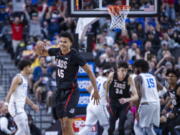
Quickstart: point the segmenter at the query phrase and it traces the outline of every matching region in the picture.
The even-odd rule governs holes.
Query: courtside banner
[[[80,93],[79,101],[77,107],[87,107],[88,103],[89,103],[89,99],[90,95],[89,93]]]
[[[78,72],[78,76],[88,76],[86,72],[80,67]],[[95,72],[95,63],[93,62],[87,62],[88,65],[93,72]]]
[[[73,119],[73,127],[75,134],[76,135],[78,135],[79,131],[85,126],[85,122],[86,116],[84,115],[82,116],[78,116]],[[96,130],[97,132],[96,126],[93,126],[91,130],[88,135],[96,135]]]
[[[91,82],[89,78],[79,78],[77,79],[79,91],[82,92],[87,91],[87,87],[90,86]]]

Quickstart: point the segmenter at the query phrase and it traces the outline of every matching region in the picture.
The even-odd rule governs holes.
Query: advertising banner
[[[88,76],[86,72],[80,67],[78,72],[78,76]],[[95,72],[95,63],[93,62],[87,62],[87,63],[92,71]]]
[[[76,135],[77,135],[80,130],[85,126],[85,122],[86,116],[79,116],[75,118],[74,119],[73,123],[73,127],[75,134]],[[96,130],[97,132],[96,126],[93,126],[91,130],[88,135],[96,135]]]
[[[89,98],[90,94],[88,93],[80,93],[80,96],[79,101],[77,107],[87,107],[87,106],[89,102]]]
[[[79,78],[77,79],[78,85],[80,92],[87,92],[86,88],[87,90],[87,88],[91,83],[89,78]]]

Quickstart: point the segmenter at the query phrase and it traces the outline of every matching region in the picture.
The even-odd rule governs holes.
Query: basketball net
[[[130,6],[124,5],[122,5],[118,6],[120,5],[116,5],[114,6],[110,6],[108,7],[108,11],[111,17],[111,22],[110,29],[115,30],[117,29],[126,30],[126,26],[125,22],[130,9]]]

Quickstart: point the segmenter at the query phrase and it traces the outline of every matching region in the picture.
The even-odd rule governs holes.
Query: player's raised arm
[[[94,103],[97,104],[99,104],[99,100],[100,98],[97,88],[96,79],[94,74],[91,70],[87,64],[86,64],[83,66],[81,67],[83,68],[85,72],[87,72],[88,75],[91,81],[94,88],[94,91],[92,95],[92,99],[94,99]]]
[[[48,49],[46,48],[47,44],[46,42],[42,41],[38,41],[36,44],[35,49],[34,49],[36,54],[40,56],[48,56],[49,54],[48,53]]]

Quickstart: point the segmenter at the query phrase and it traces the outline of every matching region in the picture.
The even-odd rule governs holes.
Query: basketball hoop
[[[113,29],[117,29],[126,30],[125,21],[129,12],[130,8],[130,6],[124,5],[110,5],[112,6],[108,6],[108,11],[111,17],[111,22],[110,29],[115,30]]]

